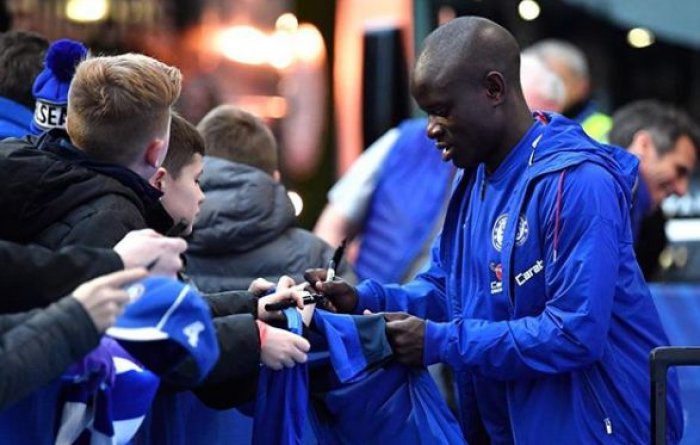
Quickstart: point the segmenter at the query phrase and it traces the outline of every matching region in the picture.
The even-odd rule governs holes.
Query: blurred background
[[[408,92],[409,70],[420,42],[439,23],[458,15],[475,14],[491,18],[512,31],[523,48],[545,37],[565,38],[581,48],[589,59],[595,100],[603,111],[610,113],[633,99],[653,98],[669,102],[689,112],[696,119],[700,119],[700,7],[698,0],[655,1],[649,0],[303,0],[0,0],[0,30],[21,29],[38,31],[51,39],[67,37],[85,41],[93,53],[110,54],[131,51],[143,52],[180,67],[186,78],[178,109],[195,124],[214,105],[233,102],[263,117],[272,127],[280,143],[283,181],[293,191],[301,225],[311,229],[325,203],[328,189],[370,142],[405,118],[419,113]],[[657,221],[665,226],[669,244],[659,257],[660,267],[656,280],[700,282],[700,182],[695,177],[688,196],[667,199]]]

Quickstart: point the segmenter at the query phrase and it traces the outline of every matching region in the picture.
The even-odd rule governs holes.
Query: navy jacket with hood
[[[669,344],[634,254],[629,214],[638,161],[622,150],[597,143],[585,135],[579,125],[559,115],[542,116],[546,124],[536,122],[494,173],[487,177],[483,165],[457,176],[442,235],[435,242],[430,268],[405,286],[383,286],[369,280],[358,285],[359,310],[403,310],[426,318],[424,363],[446,362],[455,370],[462,428],[469,443],[485,443],[482,434],[485,430],[492,443],[640,444],[650,442],[648,354],[653,347]],[[676,373],[669,377],[668,416],[668,442],[677,443],[682,435],[683,423]]]

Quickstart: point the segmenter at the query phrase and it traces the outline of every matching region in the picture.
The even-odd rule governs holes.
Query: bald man
[[[519,48],[513,36],[501,26],[482,18],[462,17],[445,24],[428,36],[413,73],[412,94],[428,115],[427,133],[445,160],[459,168],[441,236],[434,244],[430,266],[413,281],[401,286],[366,281],[354,288],[339,280],[322,284],[325,274],[319,270],[309,271],[306,277],[330,298],[330,308],[343,312],[385,311],[388,335],[397,361],[413,367],[445,362],[455,371],[461,425],[469,443],[574,444],[608,443],[633,444],[650,443],[648,354],[653,347],[669,344],[634,256],[629,210],[638,160],[623,150],[595,143],[576,122],[555,114],[530,114],[519,83]],[[669,379],[668,441],[679,442],[683,426],[676,374]]]

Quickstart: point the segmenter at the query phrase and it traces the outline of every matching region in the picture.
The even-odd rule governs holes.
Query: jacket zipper
[[[584,371],[583,373],[586,383],[590,390],[593,396],[595,402],[603,416],[603,422],[605,429],[607,435],[613,435],[613,429],[612,422],[610,418],[607,414],[600,399],[598,394],[587,373]]]

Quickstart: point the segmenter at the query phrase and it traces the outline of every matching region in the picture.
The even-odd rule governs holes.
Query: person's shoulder
[[[590,183],[590,185],[595,185],[600,182],[613,181],[613,176],[609,170],[599,164],[592,162],[583,162],[571,168],[566,170],[566,175],[570,176],[571,178],[582,182],[583,183]]]
[[[589,191],[600,190],[611,190],[615,188],[616,181],[612,173],[604,167],[594,162],[582,162],[544,175],[540,182],[540,185],[554,192],[560,189],[565,192],[573,190]]]
[[[47,153],[36,149],[37,136],[27,135],[22,137],[7,137],[0,140],[0,157],[5,158],[51,158]]]

